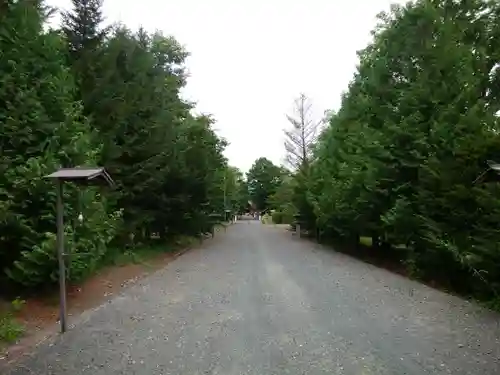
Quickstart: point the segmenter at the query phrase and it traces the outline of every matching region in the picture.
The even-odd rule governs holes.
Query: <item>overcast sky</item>
[[[161,30],[167,35],[172,35],[192,53],[187,62],[190,77],[183,96],[197,103],[197,111],[212,114],[217,119],[216,130],[231,143],[225,152],[231,163],[246,172],[257,157],[264,156],[279,164],[284,161],[283,131],[288,125],[285,115],[291,112],[294,98],[302,91],[311,98],[315,114],[319,120],[325,110],[338,108],[341,93],[345,90],[355,71],[357,61],[356,52],[370,42],[370,31],[375,26],[377,12],[388,10],[391,3],[404,1],[376,0],[123,0],[104,0],[104,11],[107,23],[120,22],[135,30],[141,26],[150,31]],[[71,0],[47,0],[48,4],[68,9]]]

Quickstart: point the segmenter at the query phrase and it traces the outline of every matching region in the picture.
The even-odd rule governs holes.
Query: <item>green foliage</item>
[[[275,211],[271,214],[272,220],[273,224],[291,224],[294,220],[294,215],[287,212]]]
[[[115,256],[125,252],[132,253],[150,242],[170,240],[181,235],[193,236],[211,225],[210,213],[224,211],[224,171],[232,173],[231,185],[226,186],[230,204],[235,207],[243,198],[237,195],[242,175],[228,166],[223,154],[226,142],[213,131],[214,120],[209,116],[196,116],[191,113],[193,105],[182,100],[179,94],[186,81],[184,62],[188,54],[174,38],[157,33],[149,34],[142,30],[134,33],[124,27],[102,28],[101,0],[73,0],[73,10],[64,13],[62,29],[45,31],[43,25],[48,14],[41,2],[8,2],[2,6],[0,18],[0,123],[2,127],[0,175],[0,262],[3,271],[0,282],[31,289],[54,284],[58,277],[55,236],[55,186],[43,177],[60,167],[103,165],[117,183],[117,189],[79,188],[67,182],[64,188],[64,227],[69,281],[80,281]],[[83,222],[76,220],[79,214],[83,215]]]
[[[285,175],[283,178],[282,184],[278,187],[276,191],[269,199],[270,205],[274,209],[271,216],[274,224],[290,224],[293,222],[294,218],[298,211],[295,205],[297,182],[297,176]]]
[[[272,208],[276,210],[286,212],[292,215],[296,213],[295,210],[295,206],[293,205],[295,185],[296,185],[294,176],[289,175],[284,175],[281,184],[277,188],[275,192],[269,198],[269,203]]]
[[[243,173],[239,169],[231,166],[226,166],[221,172],[224,174],[223,179],[223,190],[225,193],[225,201],[223,205],[226,209],[231,210],[231,213],[241,213],[245,211],[249,199],[247,182],[244,180]]]
[[[260,158],[256,160],[247,174],[248,191],[249,191],[250,198],[258,210],[262,210],[270,206],[269,198],[273,195],[281,184],[284,176],[286,175],[286,171],[282,168],[275,165],[269,160],[265,158]]]
[[[170,253],[174,253],[182,249],[193,245],[196,241],[195,237],[180,235],[172,239],[172,240],[169,244],[161,243],[152,243],[132,249],[123,250],[118,248],[109,250],[109,255],[104,265],[121,266],[132,264],[142,264],[148,266],[153,265],[151,262],[160,255]]]
[[[0,240],[0,263],[6,267],[6,273],[14,282],[27,286],[35,286],[49,283],[56,278],[54,235],[55,226],[54,213],[55,197],[53,184],[43,177],[61,166],[93,165],[100,149],[92,141],[92,133],[88,122],[82,117],[79,105],[73,101],[74,87],[73,80],[64,62],[64,44],[56,33],[43,33],[42,28],[43,17],[40,10],[29,2],[12,3],[3,17],[0,48],[3,52],[0,67],[2,71],[0,97],[5,109],[0,112],[2,154],[1,193],[3,202],[0,211],[2,236]],[[78,230],[93,237],[80,237],[73,245],[89,254],[86,262],[80,265],[82,273],[92,268],[92,262],[98,261],[115,229],[115,223],[106,212],[104,200],[99,199],[96,189],[88,189],[81,194],[83,205],[82,213],[88,218]],[[77,216],[74,203],[75,187],[68,187],[65,198],[69,202],[66,213],[69,218]]]
[[[271,215],[272,221],[275,224],[282,224],[283,215],[282,213],[278,211],[273,211]]]
[[[0,310],[0,345],[2,342],[6,343],[10,343],[16,341],[24,332],[24,327],[15,320],[13,313],[20,311],[25,302],[19,298],[15,298],[11,303],[9,307],[5,310]]]
[[[478,0],[463,2],[447,0],[433,1],[419,0],[402,7],[394,6],[389,14],[382,14],[372,43],[359,53],[360,63],[356,74],[343,98],[341,107],[337,112],[329,114],[329,125],[319,137],[305,184],[306,190],[300,194],[311,205],[314,214],[307,219],[309,226],[318,226],[323,236],[358,240],[359,236],[371,236],[373,246],[383,251],[390,245],[405,245],[399,251],[404,261],[423,277],[439,279],[464,292],[490,299],[500,291],[500,233],[497,228],[500,217],[500,186],[473,181],[484,171],[488,159],[498,160],[500,148],[498,109],[500,44],[500,5],[497,1]]]
[[[290,129],[285,131],[285,142],[286,158],[289,164],[294,170],[293,176],[287,184],[290,187],[287,189],[289,205],[293,207],[279,207],[280,210],[285,212],[290,224],[294,220],[289,217],[295,216],[304,228],[310,230],[314,230],[315,216],[313,207],[308,198],[308,181],[310,180],[311,164],[319,126],[321,122],[314,121],[312,118],[311,105],[310,101],[303,93],[294,101],[294,113],[292,116],[288,115],[287,118],[291,125]]]
[[[103,21],[102,8],[102,0],[72,0],[73,9],[62,13],[63,24],[61,28],[66,40],[67,46],[67,60],[74,74],[78,89],[78,94],[77,98],[81,99],[84,105],[84,113],[87,115],[92,114],[91,103],[99,98],[91,95],[96,92],[93,89],[98,79],[99,67],[103,51],[103,44],[108,30],[102,28],[101,25]]]
[[[10,313],[8,314],[4,313],[0,313],[0,343],[2,342],[11,343],[16,341],[24,332],[24,327],[15,320]]]
[[[25,300],[21,299],[18,297],[16,297],[11,303],[12,310],[15,312],[19,312],[25,304],[26,302]]]

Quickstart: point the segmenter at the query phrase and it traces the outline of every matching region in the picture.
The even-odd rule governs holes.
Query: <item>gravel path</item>
[[[74,328],[51,344],[45,344],[9,375],[33,374],[76,375],[80,374],[103,375],[125,374],[129,375],[286,374],[418,375],[423,374],[500,374],[500,316],[466,302],[293,236],[281,228],[243,221],[237,223],[200,249],[189,252],[110,302],[84,314]]]

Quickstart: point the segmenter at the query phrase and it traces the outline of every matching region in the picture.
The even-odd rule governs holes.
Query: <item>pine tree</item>
[[[313,207],[307,197],[307,184],[309,180],[310,168],[313,155],[313,147],[317,140],[318,129],[321,122],[313,120],[312,108],[312,104],[309,98],[304,94],[300,94],[294,103],[294,114],[286,116],[291,125],[291,129],[285,130],[285,141],[286,159],[289,165],[295,172],[293,188],[294,193],[292,200],[303,227],[310,230],[314,230],[316,221]]]
[[[449,283],[455,288],[487,298],[495,295],[500,289],[499,236],[496,226],[500,213],[499,186],[472,183],[484,170],[486,159],[499,159],[500,139],[498,131],[498,65],[500,54],[495,47],[499,42],[498,2],[481,0],[462,2],[447,0],[420,0],[406,5],[393,7],[390,13],[381,15],[380,24],[374,32],[374,41],[359,53],[360,61],[357,73],[343,98],[341,107],[330,119],[329,126],[319,138],[309,184],[308,196],[315,209],[317,220],[326,235],[350,238],[357,243],[359,236],[371,236],[375,245],[385,245],[379,256],[391,253],[390,245],[398,246],[395,256],[402,258],[414,273]]]
[[[103,27],[104,18],[102,14],[102,0],[72,0],[73,10],[62,13],[62,30],[66,38],[68,50],[68,64],[72,67],[79,89],[79,99],[83,99],[85,114],[91,113],[95,101],[98,100],[95,89],[96,81],[101,73],[99,68],[99,64],[102,46],[110,28]]]
[[[259,211],[270,207],[270,197],[275,194],[276,191],[282,182],[283,176],[286,174],[284,170],[274,164],[267,158],[261,157],[254,162],[247,174],[247,179],[250,197],[252,201],[256,206]]]
[[[223,152],[226,142],[217,136],[212,127],[214,120],[208,116],[195,116],[190,113],[192,105],[181,100],[180,91],[185,84],[184,60],[188,54],[174,38],[157,33],[151,35],[142,30],[135,34],[125,28],[115,28],[111,35],[102,28],[101,3],[96,1],[74,1],[74,10],[64,15],[64,32],[42,30],[49,11],[41,1],[2,1],[0,32],[0,123],[2,130],[0,137],[0,199],[0,232],[0,263],[5,274],[0,282],[7,278],[18,286],[33,288],[55,283],[57,276],[57,265],[55,248],[54,187],[44,176],[62,166],[105,165],[117,183],[119,189],[102,194],[95,188],[78,189],[70,184],[65,185],[65,228],[70,280],[77,281],[93,272],[105,259],[113,254],[109,244],[127,245],[151,241],[153,231],[163,240],[180,233],[195,234],[208,228],[210,212],[222,210],[223,192],[221,172],[228,167]],[[83,223],[75,219],[79,213],[83,214]]]
[[[45,14],[41,8],[32,2],[17,2],[9,5],[8,9],[2,16],[0,46],[2,57],[0,61],[0,102],[2,106],[0,113],[1,134],[0,139],[2,163],[0,180],[2,205],[0,210],[1,224],[0,262],[10,279],[21,285],[38,286],[53,282],[57,275],[57,267],[54,242],[55,234],[55,193],[53,184],[43,177],[62,166],[91,165],[100,150],[93,145],[89,125],[81,114],[81,109],[73,100],[75,88],[71,75],[64,63],[64,45],[57,33],[44,33],[42,27]],[[78,236],[72,241],[71,250],[76,253],[83,251],[92,255],[83,260],[77,257],[71,259],[72,276],[76,279],[88,272],[103,255],[115,227],[114,220],[106,215],[104,202],[96,198],[96,191],[89,189],[78,195],[83,205],[82,211],[87,219],[78,230],[86,234],[85,238]],[[75,217],[75,199],[78,193],[69,185],[66,191],[66,217]],[[67,231],[73,231],[72,224],[68,222]]]
[[[309,98],[304,94],[300,94],[294,103],[294,114],[286,116],[291,125],[291,129],[285,130],[285,149],[287,153],[286,157],[289,165],[295,170],[305,169],[309,166],[313,146],[317,139],[317,134],[320,123],[313,120],[311,111],[312,105]]]

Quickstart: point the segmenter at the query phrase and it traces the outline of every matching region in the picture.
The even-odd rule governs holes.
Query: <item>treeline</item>
[[[49,29],[46,22],[53,13],[42,1],[6,0],[0,4],[0,169],[0,246],[1,292],[13,287],[38,288],[53,283],[57,278],[55,235],[55,191],[53,183],[43,177],[62,167],[104,165],[118,186],[112,190],[93,188],[79,189],[67,184],[65,192],[65,226],[70,280],[76,281],[93,272],[108,257],[116,253],[149,242],[152,236],[164,240],[179,234],[194,235],[204,230],[212,219],[211,213],[223,213],[227,163],[222,153],[227,143],[213,132],[211,117],[192,115],[193,104],[181,99],[179,92],[186,83],[185,60],[189,53],[173,38],[141,30],[134,32],[123,26],[102,27],[101,0],[73,0],[73,10],[64,14],[59,28]],[[76,220],[81,212],[83,222]]]
[[[500,4],[497,0],[419,0],[404,6],[393,6],[389,13],[379,15],[380,23],[373,33],[373,42],[359,53],[359,66],[337,112],[329,114],[328,125],[314,144],[314,155],[299,165],[295,176],[296,192],[302,200],[298,207],[304,224],[323,239],[340,239],[356,245],[362,236],[372,238],[372,252],[380,257],[395,257],[401,259],[412,273],[428,279],[438,280],[463,293],[486,299],[497,299],[500,291],[500,185],[476,179],[487,169],[487,160],[500,160],[499,111],[500,105]]]

